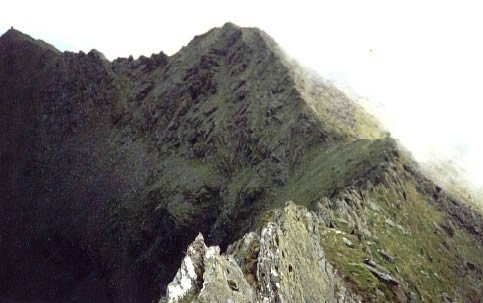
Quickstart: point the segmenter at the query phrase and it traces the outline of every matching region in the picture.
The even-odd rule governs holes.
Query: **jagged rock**
[[[471,262],[465,260],[464,263],[465,266],[468,270],[473,271],[477,269],[477,266]]]
[[[246,280],[240,268],[233,258],[234,257],[228,255],[220,256],[220,250],[218,246],[206,247],[203,236],[199,234],[194,241],[188,248],[185,256],[173,282],[168,284],[166,297],[161,299],[160,302],[176,303],[181,302],[231,302],[235,303],[242,302],[255,302],[254,290]]]
[[[454,303],[453,299],[445,292],[444,293],[443,292],[441,296],[442,298],[444,303]]]
[[[207,247],[205,246],[203,237],[200,233],[193,243],[188,247],[186,255],[183,260],[181,266],[176,275],[174,280],[167,287],[167,294],[168,302],[178,302],[194,293],[200,289],[200,282],[202,282],[203,268],[203,260],[207,252]],[[212,250],[216,249],[214,246]]]
[[[378,253],[386,260],[389,262],[394,263],[395,263],[396,259],[396,258],[389,253],[381,249],[378,249]]]
[[[415,303],[419,302],[419,298],[417,294],[415,292],[411,291],[408,297],[408,303]]]
[[[385,223],[392,227],[396,227],[396,223],[394,223],[394,221],[389,218],[388,217],[385,221]]]
[[[168,286],[167,298],[161,299],[170,302],[259,302],[263,303],[274,302],[362,302],[360,297],[346,288],[337,273],[327,261],[323,250],[320,245],[319,222],[316,218],[316,214],[287,201],[285,208],[276,211],[268,222],[256,233],[250,232],[229,247],[226,254],[220,256],[217,248],[205,246],[201,234],[188,248],[187,253],[175,278]],[[199,281],[200,274],[196,274],[197,268],[201,268],[203,279]]]
[[[376,263],[372,260],[366,260],[365,259],[364,264],[368,270],[381,280],[389,284],[397,286],[399,283],[398,281],[394,279],[388,270]]]
[[[342,239],[345,245],[348,245],[346,246],[353,248],[351,247],[355,247],[354,246],[353,242],[344,237]]]

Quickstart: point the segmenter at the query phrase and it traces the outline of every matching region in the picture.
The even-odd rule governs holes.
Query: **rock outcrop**
[[[166,298],[161,299],[161,302],[168,302],[170,303],[192,301],[201,302],[225,302],[231,300],[234,302],[255,302],[255,291],[245,278],[242,271],[232,256],[228,255],[220,255],[220,249],[218,246],[206,247],[203,236],[199,234],[194,241],[188,248],[180,268],[177,273],[174,280],[167,287]]]
[[[180,268],[174,280],[168,285],[167,294],[160,302],[178,303],[183,302],[309,302],[362,302],[361,298],[347,289],[334,268],[327,260],[320,242],[321,240],[319,229],[321,223],[318,218],[317,214],[302,207],[298,207],[292,202],[288,202],[284,208],[273,212],[268,220],[258,231],[249,233],[228,247],[226,254],[220,255],[220,247],[206,247],[201,233],[188,248]]]

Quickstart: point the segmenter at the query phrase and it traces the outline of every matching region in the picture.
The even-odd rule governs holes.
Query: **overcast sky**
[[[483,71],[483,8],[478,1],[360,1],[261,1],[244,0],[234,1],[150,1],[146,0],[126,1],[47,1],[4,0],[0,4],[0,32],[4,32],[11,26],[52,44],[61,50],[86,51],[95,48],[110,58],[144,55],[163,51],[170,56],[194,37],[229,20],[239,25],[260,27],[275,38],[286,51],[303,64],[316,70],[322,75],[368,99],[381,115],[388,129],[423,161],[436,152],[453,157],[468,171],[477,185],[483,185],[483,93],[482,89]]]

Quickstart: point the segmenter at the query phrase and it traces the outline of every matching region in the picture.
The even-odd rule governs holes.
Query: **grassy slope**
[[[396,294],[392,288],[383,282],[378,281],[362,264],[363,260],[370,257],[390,271],[398,280],[404,281],[401,289],[417,293],[421,300],[427,302],[439,302],[444,291],[459,302],[477,302],[482,290],[477,288],[481,283],[481,271],[483,264],[481,256],[482,248],[481,244],[465,230],[451,225],[445,215],[431,206],[426,197],[417,192],[415,184],[408,180],[404,184],[407,200],[396,193],[393,188],[382,185],[377,186],[366,195],[365,200],[370,206],[360,214],[366,218],[372,236],[360,241],[355,236],[350,234],[351,230],[346,224],[337,225],[343,233],[337,233],[329,228],[322,243],[326,250],[328,258],[354,286],[359,291],[370,298],[376,288],[386,294],[386,299],[396,300]],[[377,250],[384,250],[396,257],[395,263],[388,262]],[[356,244],[353,249],[343,243],[342,236]],[[449,226],[455,231],[451,237],[441,226]],[[475,271],[465,269],[465,261],[475,265]]]

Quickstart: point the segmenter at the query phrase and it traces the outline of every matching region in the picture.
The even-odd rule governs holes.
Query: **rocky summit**
[[[325,80],[290,60],[267,34],[256,28],[244,28],[228,23],[195,38],[173,56],[159,54],[109,61],[96,49],[86,53],[62,52],[50,45],[11,28],[0,39],[0,302],[405,302],[479,302],[483,296],[483,221],[481,211],[466,203],[459,194],[428,178],[410,155],[362,107]]]

